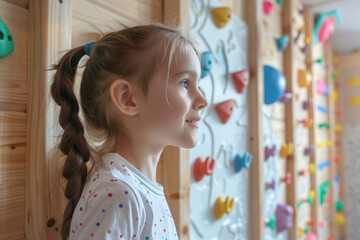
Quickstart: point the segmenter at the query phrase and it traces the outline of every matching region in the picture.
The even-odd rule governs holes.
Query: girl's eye
[[[187,89],[188,87],[188,82],[186,79],[184,82],[183,80],[180,84],[181,86]]]

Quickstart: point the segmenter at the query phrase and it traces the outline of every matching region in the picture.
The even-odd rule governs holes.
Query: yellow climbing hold
[[[216,8],[213,8],[212,12],[212,16],[214,23],[215,24],[217,28],[224,28],[231,19],[232,17],[232,9],[228,7],[220,7]]]

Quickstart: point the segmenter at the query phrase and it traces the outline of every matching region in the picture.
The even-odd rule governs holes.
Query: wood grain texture
[[[59,185],[58,175],[61,161],[52,159],[51,150],[54,144],[57,133],[58,129],[53,125],[53,122],[54,106],[50,101],[49,88],[52,72],[46,70],[58,60],[62,50],[70,49],[71,9],[69,1],[63,1],[62,5],[59,1],[47,1],[35,0],[30,2],[29,11],[30,11],[29,62],[28,107],[28,115],[27,128],[28,134],[27,138],[28,146],[26,156],[27,156],[26,197],[26,215],[25,230],[27,239],[60,239],[59,230],[59,226],[61,222],[61,216],[66,202]],[[54,228],[48,228],[46,224],[50,217],[55,218],[56,222]]]
[[[0,59],[0,239],[23,239],[25,236],[24,221],[25,217],[26,155],[26,136],[27,132],[26,123],[27,119],[26,110],[26,92],[28,64],[27,53],[28,47],[27,43],[28,35],[28,10],[6,1],[0,0],[0,16],[11,32],[14,40],[15,50],[9,55]]]
[[[264,200],[264,171],[263,167],[264,163],[263,132],[262,109],[264,101],[263,70],[263,60],[261,56],[263,49],[263,31],[261,19],[262,1],[258,0],[245,0],[244,5],[247,9],[246,15],[244,17],[249,29],[248,36],[248,50],[249,72],[250,76],[248,89],[249,103],[249,121],[250,125],[249,132],[249,146],[250,152],[253,156],[253,161],[250,170],[250,199],[249,197],[250,205],[249,213],[251,213],[249,217],[250,225],[250,239],[264,239],[264,220],[263,216]]]
[[[25,214],[25,191],[26,169],[26,143],[20,143],[18,144],[4,145],[0,146],[0,195],[0,239],[19,239],[24,238],[25,234],[24,224]]]

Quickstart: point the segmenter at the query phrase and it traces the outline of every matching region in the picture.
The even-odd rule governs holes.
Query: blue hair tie
[[[86,55],[90,56],[90,54],[92,46],[95,42],[93,41],[90,42],[85,44],[84,47],[84,48]]]

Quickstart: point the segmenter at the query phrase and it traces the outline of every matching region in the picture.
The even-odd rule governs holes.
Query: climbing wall
[[[190,239],[249,239],[249,179],[248,168],[251,162],[251,156],[248,152],[248,114],[247,91],[246,86],[248,82],[247,69],[247,25],[233,13],[230,20],[231,10],[216,0],[193,0],[190,9],[191,23],[191,38],[196,41],[202,55],[202,71],[204,75],[200,81],[199,86],[210,105],[203,111],[198,134],[198,142],[196,147],[190,151],[191,170],[190,199],[191,218]]]
[[[331,113],[329,108],[331,108],[329,101],[330,96],[329,79],[327,74],[326,67],[329,66],[325,54],[325,47],[320,43],[313,45],[312,59],[313,63],[313,78],[314,82],[313,85],[315,89],[313,97],[314,105],[314,117],[315,139],[316,144],[315,153],[316,176],[318,185],[316,187],[318,191],[318,204],[317,215],[318,239],[324,240],[331,236],[331,227],[332,221],[331,210],[331,198],[330,193],[333,180],[331,177],[331,151],[333,144],[331,137],[331,125],[329,117]]]
[[[279,102],[286,83],[286,78],[281,81],[281,77],[271,81],[271,76],[278,75],[282,76],[283,64],[283,51],[286,46],[286,38],[283,34],[282,25],[283,4],[279,1],[263,1],[263,12],[262,16],[264,47],[261,55],[264,66],[264,78],[265,104],[263,106],[263,133],[264,137],[263,142],[265,150],[264,175],[264,187],[265,191],[264,198],[264,239],[269,240],[274,240],[287,239],[288,235],[286,228],[277,228],[280,222],[286,220],[276,216],[281,208],[286,206],[286,184],[292,179],[286,176],[286,162],[284,156],[279,156],[281,146],[285,141],[285,102]],[[277,95],[267,94],[271,87]],[[280,51],[277,39],[282,42]],[[267,84],[270,80],[271,84]],[[281,223],[280,226],[285,226]]]

